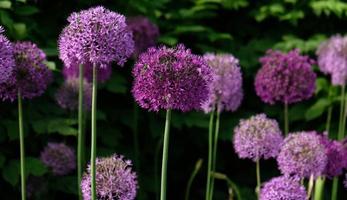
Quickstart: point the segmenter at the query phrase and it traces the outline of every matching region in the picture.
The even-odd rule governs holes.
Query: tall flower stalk
[[[21,196],[22,200],[25,200],[26,198],[26,190],[25,169],[25,151],[24,136],[23,123],[22,104],[22,98],[20,90],[18,90],[18,114],[19,130],[20,148],[20,159],[21,185]]]
[[[213,142],[213,148],[212,163],[212,167],[211,171],[214,172],[216,171],[217,150],[218,144],[219,131],[220,125],[220,114],[218,111],[216,114],[215,131]],[[211,180],[210,195],[209,200],[213,199],[214,183],[214,178],[215,177],[211,176]]]
[[[169,108],[166,112],[166,116],[164,134],[163,148],[162,159],[161,180],[161,194],[160,199],[166,199],[166,191],[167,173],[168,156],[169,142],[170,125],[171,119],[171,111]]]
[[[214,125],[213,127],[214,122],[215,110],[214,108],[213,110],[210,114],[209,128],[208,145],[208,159],[207,176],[206,189],[205,200],[209,200],[210,196],[211,188],[211,180],[212,164],[213,156],[212,158],[213,152],[213,135]]]
[[[91,190],[92,200],[96,200],[96,165],[96,142],[97,136],[96,138],[97,130],[96,124],[97,118],[96,120],[97,110],[97,69],[95,64],[93,67],[93,73],[92,92],[92,102],[91,119],[92,123],[91,128],[92,132],[91,133],[91,162],[90,167],[91,173],[90,171],[91,179]]]
[[[84,148],[84,121],[84,115],[83,111],[84,111],[83,107],[84,103],[83,104],[83,99],[84,93],[83,95],[84,87],[83,89],[84,83],[84,76],[83,64],[80,64],[79,69],[79,85],[78,114],[78,134],[77,155],[78,159],[77,162],[78,178],[77,187],[81,183],[84,165],[84,160],[85,160],[83,152]],[[82,193],[80,187],[78,187],[79,195],[79,199],[82,200]]]

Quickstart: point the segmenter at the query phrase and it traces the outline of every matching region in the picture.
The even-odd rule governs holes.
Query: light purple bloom
[[[97,199],[110,200],[134,200],[136,196],[138,186],[137,181],[137,177],[136,173],[132,171],[132,166],[131,161],[125,160],[123,156],[114,155],[106,158],[96,158],[96,193]],[[81,188],[83,195],[84,200],[91,200],[91,189],[90,166],[88,166],[87,171],[83,176],[81,184]]]
[[[52,80],[52,73],[45,64],[46,60],[46,54],[34,44],[30,42],[17,42],[13,44],[14,50],[14,56],[16,64],[10,77],[6,82],[0,84],[0,99],[14,101],[18,96],[18,92],[20,91],[22,98],[31,99],[38,96],[42,95],[47,88],[49,84]]]
[[[65,80],[65,81],[62,86],[58,90],[55,96],[58,105],[64,109],[71,110],[77,110],[78,108],[79,102],[79,79],[77,78],[72,78]],[[92,88],[91,84],[84,80],[83,85],[83,106],[85,110],[90,110],[91,104],[91,100]]]
[[[306,196],[307,196],[306,192],[305,187],[300,184],[298,180],[289,177],[281,176],[282,177],[277,177],[272,179],[264,184],[260,191],[260,200],[306,200]]]
[[[347,36],[335,35],[320,45],[316,53],[318,57],[318,64],[320,69],[323,73],[331,75],[331,80],[333,85],[342,85],[346,84],[347,76]]]
[[[288,176],[293,175],[297,176],[301,178],[307,178],[312,175],[316,177],[323,174],[327,163],[327,157],[324,146],[321,142],[318,134],[314,131],[310,131],[308,132],[302,132],[292,133],[284,139],[284,143],[277,158],[278,165],[280,170],[283,174]]]
[[[141,54],[133,70],[134,81],[132,91],[134,97],[141,107],[153,111],[157,111],[161,109],[168,109],[185,111],[189,111],[195,109],[200,111],[202,103],[206,101],[209,95],[209,84],[212,79],[211,70],[203,59],[202,57],[192,54],[190,50],[185,48],[184,45],[179,45],[174,48],[168,48],[164,46],[159,48],[149,48],[146,53]]]
[[[75,63],[91,63],[96,64],[100,67],[109,67],[110,63],[115,61],[117,64],[122,65],[126,62],[127,58],[132,55],[134,48],[134,42],[132,38],[132,33],[127,28],[125,17],[122,15],[111,11],[101,6],[94,7],[87,10],[83,10],[77,13],[72,13],[68,19],[69,24],[62,32],[59,39],[59,46],[60,58],[68,68]]]
[[[315,88],[316,75],[313,71],[312,66],[315,62],[307,56],[300,55],[298,50],[294,50],[287,53],[283,53],[278,51],[269,50],[265,56],[260,59],[262,67],[256,74],[255,83],[256,94],[265,102],[271,104],[278,102],[290,104],[293,103],[308,99],[314,94]]]
[[[48,143],[48,144],[41,153],[41,154],[40,158],[43,163],[51,169],[53,174],[59,176],[68,174],[76,168],[76,159],[74,150],[70,147],[66,145],[63,143]]]
[[[134,56],[137,58],[139,55],[147,50],[147,48],[155,46],[158,38],[159,36],[159,30],[157,26],[150,21],[147,17],[141,16],[137,16],[133,17],[127,18],[127,22],[128,28],[133,34],[133,36],[135,44]]]
[[[74,78],[78,78],[79,76],[79,65],[76,63],[75,63],[68,67],[66,65],[63,69],[63,74],[66,80],[67,79]],[[112,70],[111,66],[107,66],[109,67],[97,68],[97,78],[98,82],[103,83],[107,81],[111,76],[112,72]],[[84,77],[88,82],[92,82],[93,80],[93,65],[90,63],[86,63],[83,67],[84,73]]]
[[[277,122],[275,120],[267,118],[265,114],[259,114],[245,120],[241,120],[239,124],[234,131],[233,142],[234,148],[236,152],[240,158],[248,158],[256,161],[262,158],[266,159],[275,157],[279,154],[280,146],[283,140],[282,135]]]
[[[14,57],[13,54],[13,47],[9,40],[3,35],[4,31],[3,27],[1,25],[0,27],[0,84],[6,82],[10,77],[14,67],[15,63]]]
[[[241,71],[239,65],[239,60],[230,54],[214,54],[208,53],[203,56],[207,63],[211,67],[213,74],[213,80],[211,84],[211,90],[209,98],[202,106],[203,110],[207,113],[212,111],[215,106],[218,110],[218,112],[227,111],[235,111],[240,105],[243,98],[242,80],[242,76]]]

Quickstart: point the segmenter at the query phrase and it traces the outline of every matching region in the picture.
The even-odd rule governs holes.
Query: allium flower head
[[[53,174],[56,175],[65,175],[69,173],[75,169],[76,167],[76,159],[74,150],[70,147],[66,145],[63,143],[48,143],[48,144],[41,153],[41,154],[40,158],[43,163],[51,169]]]
[[[260,59],[262,66],[262,68],[257,72],[255,80],[255,87],[257,95],[265,102],[271,104],[278,102],[290,104],[310,98],[314,94],[315,89],[316,74],[313,72],[312,65],[314,61],[308,57],[300,55],[298,50],[293,50],[287,53],[283,53],[278,51],[269,50],[265,56]]]
[[[133,200],[135,199],[138,186],[137,185],[137,176],[131,169],[132,165],[130,160],[125,160],[123,156],[114,155],[106,158],[96,158],[96,193],[97,199],[110,200]],[[90,165],[87,170],[82,179],[81,188],[83,195],[84,200],[91,200],[91,186],[90,169]]]
[[[241,71],[239,65],[239,60],[230,54],[223,54],[217,55],[208,53],[203,56],[207,63],[212,69],[213,74],[214,78],[211,84],[211,91],[208,100],[204,103],[202,107],[205,112],[211,112],[215,106],[218,108],[218,112],[227,111],[235,111],[240,105],[243,98],[242,80],[242,76]]]
[[[318,57],[318,64],[320,69],[323,73],[331,75],[331,80],[333,85],[342,85],[346,84],[347,78],[347,36],[336,35],[331,37],[331,38],[321,44],[318,49],[316,53]]]
[[[260,200],[306,200],[306,196],[307,196],[306,192],[305,187],[300,184],[299,181],[289,177],[281,176],[282,177],[277,177],[272,179],[264,184],[260,191]]]
[[[0,27],[0,84],[5,82],[9,79],[14,67],[15,63],[15,61],[13,55],[13,47],[9,40],[3,35],[4,31],[3,27],[1,25]]]
[[[241,120],[239,124],[234,131],[233,142],[234,148],[236,152],[240,158],[248,158],[254,161],[258,160],[262,158],[266,159],[275,157],[279,154],[280,146],[283,141],[282,135],[277,122],[275,120],[267,118],[265,114],[259,114],[245,120]]]
[[[327,163],[327,154],[326,156],[324,145],[321,143],[319,135],[314,131],[308,132],[299,132],[290,134],[284,141],[284,143],[277,158],[278,165],[281,172],[285,175],[293,175],[297,176],[301,178],[313,176],[317,176],[321,175],[324,171]]]
[[[72,13],[68,19],[69,24],[62,32],[59,39],[59,43],[60,59],[62,59],[65,65],[69,67],[74,63],[91,63],[96,64],[101,67],[107,67],[113,61],[117,62],[117,64],[122,65],[126,62],[127,58],[132,55],[134,48],[134,43],[132,38],[132,34],[127,28],[124,16],[100,6],[94,7],[87,10],[83,10],[77,13]]]
[[[66,65],[63,69],[63,74],[66,80],[67,79],[74,78],[78,78],[79,76],[79,66],[77,63],[73,63],[72,65],[68,67]],[[97,68],[97,78],[98,82],[104,83],[106,81],[110,78],[112,73],[112,69],[111,66],[107,66],[109,67]],[[90,63],[85,63],[83,67],[84,73],[84,77],[88,82],[92,82],[93,80],[93,65]]]
[[[140,105],[142,107],[153,111],[157,111],[161,109],[169,109],[185,111],[189,111],[195,109],[200,110],[202,103],[206,101],[209,95],[209,84],[212,79],[211,70],[203,59],[202,57],[192,54],[190,50],[185,48],[184,45],[179,45],[174,48],[168,48],[164,46],[159,48],[149,48],[145,53],[141,54],[133,70],[134,82],[132,92],[135,99]]]
[[[141,16],[137,16],[135,17],[131,17],[127,19],[127,22],[128,28],[133,34],[133,36],[135,44],[134,56],[137,57],[142,53],[146,51],[148,47],[152,47],[156,45],[157,39],[159,36],[159,30],[157,26],[150,21],[147,17]]]
[[[65,109],[73,111],[78,109],[79,102],[79,79],[77,78],[70,78],[65,81],[61,87],[57,92],[55,96],[57,102],[59,106]],[[89,110],[91,106],[91,100],[92,88],[91,84],[84,80],[83,85],[83,100],[84,108],[85,110]]]
[[[13,100],[17,99],[18,92],[20,91],[22,98],[30,99],[42,95],[47,88],[49,84],[52,80],[52,73],[45,64],[46,60],[46,54],[34,44],[30,42],[17,42],[13,44],[14,50],[15,66],[8,81],[0,84],[0,99],[5,100]]]

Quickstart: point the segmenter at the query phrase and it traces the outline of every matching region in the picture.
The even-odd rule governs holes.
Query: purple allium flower
[[[97,199],[110,200],[134,200],[136,196],[138,186],[137,183],[137,177],[136,173],[132,171],[132,166],[131,161],[125,160],[123,156],[114,155],[106,158],[96,158],[96,193]],[[90,166],[88,166],[87,171],[82,178],[81,187],[82,192],[84,200],[91,200],[91,189]]]
[[[59,176],[68,174],[76,168],[76,159],[74,150],[70,147],[66,145],[63,143],[48,143],[48,144],[41,153],[40,158],[43,163],[50,168],[51,168],[53,174],[55,175],[59,175]]]
[[[315,62],[307,56],[301,56],[298,50],[293,50],[287,53],[283,53],[278,51],[269,50],[265,56],[260,59],[262,66],[262,68],[257,72],[255,80],[255,87],[257,95],[265,102],[271,104],[278,102],[290,104],[310,98],[314,94],[316,75],[313,71],[312,66]]]
[[[272,179],[264,184],[260,191],[260,200],[306,200],[306,196],[307,196],[306,192],[305,187],[300,184],[298,180],[289,177],[281,176],[282,177],[277,177]]]
[[[208,53],[203,56],[207,63],[212,69],[213,74],[214,78],[211,84],[211,90],[209,98],[202,106],[203,110],[207,113],[212,111],[215,106],[218,108],[218,112],[227,111],[235,111],[240,105],[243,98],[242,80],[242,76],[241,71],[239,65],[239,60],[230,54],[223,54],[217,55]]]
[[[72,78],[65,80],[65,81],[61,87],[57,92],[55,96],[56,100],[58,104],[61,108],[73,111],[78,109],[79,102],[79,79],[77,78]],[[83,87],[83,93],[84,91],[83,97],[84,110],[89,110],[91,106],[91,100],[92,88],[91,84],[84,80]]]
[[[331,75],[331,80],[333,85],[342,85],[346,84],[347,76],[347,36],[335,35],[328,40],[322,43],[319,47],[316,53],[318,57],[318,64],[320,69],[323,73]]]
[[[94,7],[87,10],[83,10],[77,13],[72,13],[68,19],[69,25],[63,29],[59,39],[59,46],[60,58],[68,68],[74,63],[91,63],[96,64],[101,67],[108,67],[113,61],[122,66],[132,54],[134,49],[134,42],[132,38],[132,33],[127,28],[124,16],[100,6]]]
[[[190,49],[186,49],[184,45],[181,44],[174,48],[168,48],[164,46],[159,48],[149,48],[145,53],[141,54],[133,70],[134,82],[132,92],[135,99],[143,108],[153,111],[157,111],[161,109],[169,109],[185,111],[189,111],[195,109],[200,110],[203,102],[207,101],[209,94],[209,84],[212,80],[212,72],[202,57],[192,54]]]
[[[331,140],[326,136],[322,134],[320,140],[323,145],[324,145],[327,157],[327,163],[324,172],[325,175],[330,178],[337,176],[339,176],[343,173],[343,169],[347,166],[347,151],[342,142]]]
[[[13,46],[7,38],[3,35],[4,31],[3,27],[1,25],[0,27],[0,84],[5,82],[9,79],[14,67],[15,63],[14,57],[13,54]]]
[[[63,69],[63,74],[66,80],[67,79],[74,78],[78,78],[79,76],[79,65],[76,63],[75,63],[68,67],[66,65]],[[98,82],[103,83],[107,81],[111,76],[112,72],[112,70],[111,66],[107,66],[109,67],[97,68],[97,78]],[[92,82],[93,80],[93,65],[90,63],[86,63],[83,68],[84,72],[84,76],[85,78],[88,82]]]
[[[279,154],[280,146],[283,141],[281,130],[279,128],[278,124],[275,120],[267,118],[265,114],[258,114],[248,119],[240,121],[239,125],[235,128],[234,133],[233,142],[234,148],[236,152],[240,158],[248,158],[256,161],[262,158],[266,159],[275,157]]]
[[[141,16],[137,16],[135,17],[131,17],[127,19],[128,30],[132,31],[135,44],[134,56],[137,57],[142,53],[146,51],[148,47],[152,47],[156,45],[157,39],[159,36],[159,30],[157,26],[150,21],[147,17]]]
[[[326,156],[324,145],[321,143],[319,135],[314,131],[310,131],[308,132],[302,132],[292,133],[285,139],[279,154],[277,158],[278,165],[281,172],[285,175],[293,175],[297,176],[301,178],[313,176],[317,176],[321,175],[324,171],[327,163],[327,154]]]
[[[30,42],[17,42],[13,44],[14,50],[15,66],[9,80],[1,84],[0,85],[0,99],[14,101],[18,96],[18,92],[20,91],[22,98],[30,99],[42,95],[47,88],[49,84],[52,80],[52,73],[45,64],[46,60],[46,54],[34,44]]]

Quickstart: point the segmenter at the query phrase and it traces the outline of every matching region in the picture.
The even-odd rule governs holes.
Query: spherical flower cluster
[[[327,157],[324,146],[321,143],[319,135],[314,131],[308,132],[300,132],[291,134],[285,139],[277,159],[278,164],[279,168],[284,175],[292,175],[297,176],[301,178],[313,176],[317,176],[321,175],[324,171],[327,163]]]
[[[3,27],[0,26],[0,84],[5,82],[9,79],[14,67],[15,63],[15,61],[13,55],[13,47],[9,40],[3,35],[4,31]]]
[[[331,80],[333,85],[342,85],[346,84],[347,78],[347,36],[336,35],[331,37],[330,39],[322,43],[319,47],[316,53],[318,57],[318,64],[320,69],[323,73],[331,75]]]
[[[275,120],[267,118],[265,114],[258,114],[246,120],[241,120],[238,126],[234,130],[233,144],[236,152],[240,158],[248,158],[256,161],[262,158],[266,159],[275,157],[279,154],[280,146],[283,141],[282,135],[277,122]]]
[[[239,65],[239,60],[230,54],[223,54],[217,55],[208,53],[203,56],[207,63],[212,69],[213,74],[214,78],[211,84],[211,91],[208,100],[204,103],[202,107],[205,112],[211,112],[216,106],[218,112],[227,111],[235,111],[240,105],[243,98],[242,80],[242,76],[241,71]]]
[[[132,38],[132,33],[127,28],[124,16],[109,10],[103,7],[99,6],[75,13],[72,13],[68,19],[69,24],[62,32],[59,39],[59,45],[60,59],[63,60],[64,64],[69,67],[74,63],[91,63],[96,64],[101,67],[107,67],[110,63],[114,61],[121,65],[125,63],[128,57],[132,55],[134,48],[134,42]]]
[[[146,17],[141,16],[137,16],[135,17],[131,17],[127,19],[127,24],[129,29],[133,34],[133,36],[135,44],[134,56],[137,57],[143,52],[145,52],[148,48],[156,45],[157,39],[159,36],[159,31],[158,27],[154,24]]]
[[[123,156],[114,155],[106,158],[96,158],[96,193],[97,199],[114,200],[112,199],[123,200],[133,200],[135,199],[138,186],[137,185],[137,178],[136,174],[132,171],[131,167],[132,167],[131,161],[127,160],[124,160]],[[82,179],[81,188],[83,195],[84,200],[91,200],[91,186],[90,169],[90,165],[87,170]]]
[[[79,76],[79,66],[77,63],[73,63],[72,65],[68,67],[66,65],[63,69],[63,74],[66,80],[67,79],[74,78],[78,78]],[[111,66],[106,67],[100,68],[98,66],[97,71],[97,78],[98,82],[103,83],[107,81],[111,76],[112,72],[112,70]],[[93,65],[90,63],[85,63],[83,67],[84,73],[84,77],[88,82],[92,82],[93,80]]]
[[[265,102],[271,104],[278,102],[290,104],[310,98],[314,94],[315,89],[316,74],[313,72],[312,65],[314,61],[308,57],[300,55],[299,50],[294,50],[287,53],[283,53],[278,51],[269,50],[265,56],[261,58],[262,68],[257,72],[255,80],[255,89],[258,96]]]
[[[41,153],[40,158],[43,163],[51,169],[53,174],[55,175],[59,175],[59,176],[68,174],[76,168],[76,159],[74,150],[70,147],[66,145],[63,143],[48,143],[48,144]]]
[[[179,45],[174,48],[168,48],[164,46],[159,48],[149,48],[145,53],[141,54],[133,70],[134,82],[132,92],[135,99],[143,108],[155,111],[162,109],[169,109],[185,111],[189,111],[195,109],[200,110],[202,103],[206,101],[209,95],[209,84],[212,80],[212,74],[211,70],[207,65],[203,58],[192,54],[190,50],[185,48],[184,45]]]
[[[14,50],[14,56],[16,64],[10,77],[6,82],[0,84],[0,99],[14,101],[18,96],[18,92],[20,92],[21,96],[28,99],[42,95],[47,88],[49,84],[52,80],[52,73],[45,64],[46,60],[46,54],[34,44],[30,42],[17,42],[13,44]]]
[[[68,78],[57,92],[55,96],[57,102],[60,107],[71,111],[76,110],[78,109],[79,101],[79,79],[77,78],[70,78],[69,80]],[[85,110],[89,110],[91,106],[91,100],[92,88],[91,84],[84,80],[83,85],[83,106]]]
[[[260,191],[260,200],[306,200],[306,196],[307,196],[306,192],[305,187],[300,184],[299,181],[288,177],[283,176],[281,177],[277,177],[272,179],[264,184]]]

